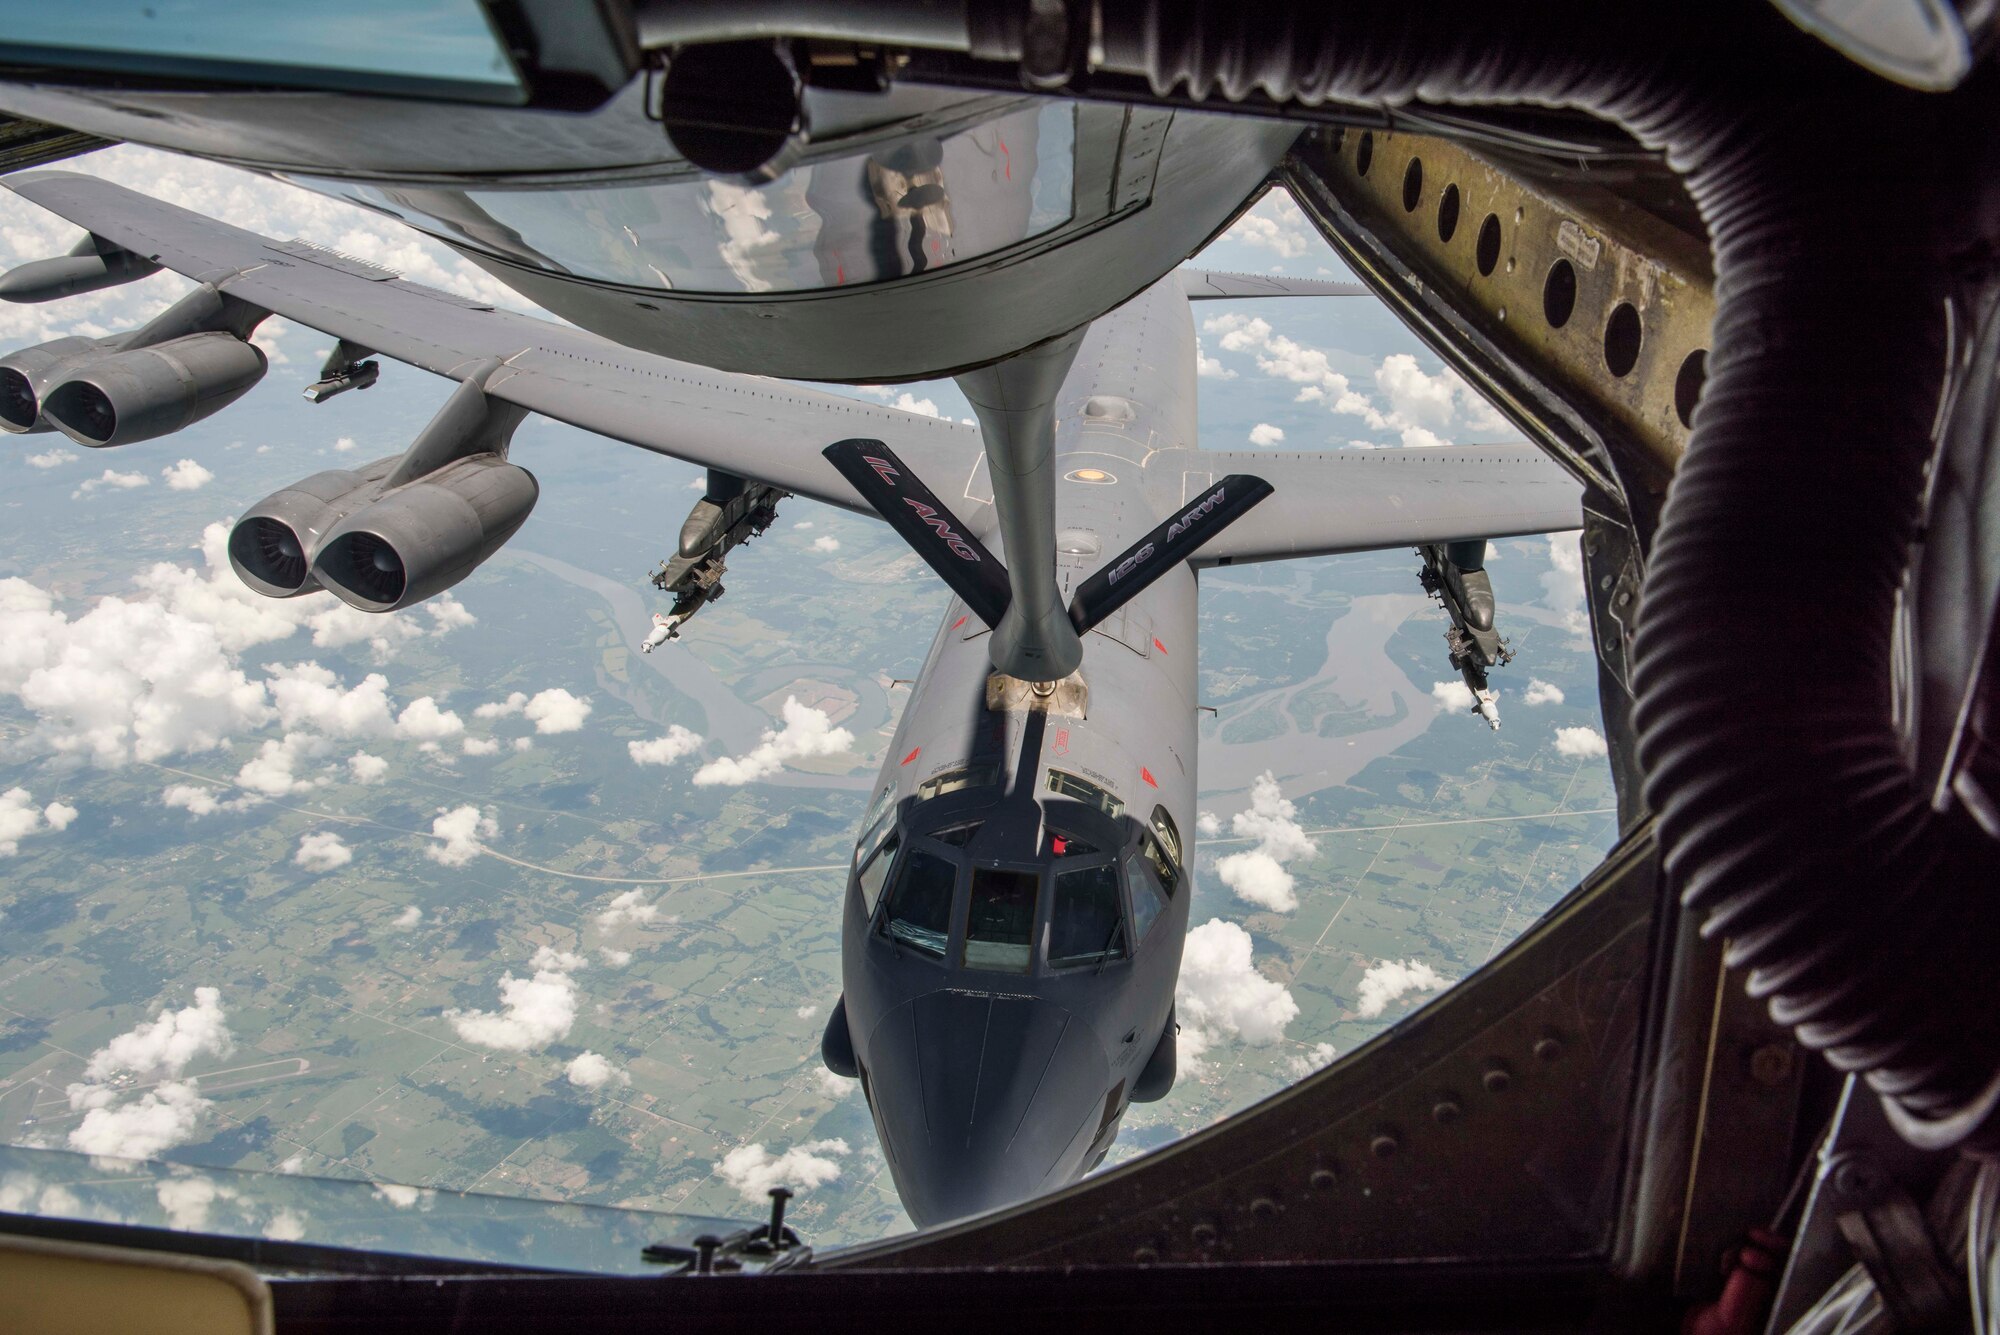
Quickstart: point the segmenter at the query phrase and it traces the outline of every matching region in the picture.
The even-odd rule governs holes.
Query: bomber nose
[[[1061,1007],[1030,998],[936,991],[895,1008],[879,1024],[869,1043],[871,1090],[900,1197],[914,1222],[925,1227],[1016,1202],[1067,1182],[1098,1134],[1109,1085],[1109,1059],[1091,1027]]]

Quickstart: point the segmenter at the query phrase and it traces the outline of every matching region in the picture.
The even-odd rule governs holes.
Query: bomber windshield
[[[929,272],[1010,247],[1068,222],[1074,205],[1075,109],[1053,103],[1022,109],[939,137],[919,136],[884,143],[867,152],[800,165],[769,185],[744,186],[717,179],[688,179],[574,189],[535,188],[480,190],[362,183],[301,176],[301,184],[395,216],[443,239],[551,272],[632,287],[716,293],[774,293],[867,284]]]
[[[922,953],[942,958],[949,934],[951,909],[956,879],[956,866],[943,858],[915,849],[904,859],[890,896],[884,930],[893,939]]]

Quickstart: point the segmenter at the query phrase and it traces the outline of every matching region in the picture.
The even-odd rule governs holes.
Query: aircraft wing
[[[1329,280],[1215,271],[1184,267],[1176,271],[1186,298],[1191,301],[1234,299],[1281,296],[1371,296],[1371,289],[1360,283]]]
[[[1180,496],[1192,497],[1223,475],[1245,472],[1267,480],[1275,490],[1246,521],[1219,532],[1192,559],[1198,567],[1355,552],[1477,538],[1497,538],[1580,528],[1582,487],[1536,447],[1515,444],[1311,452],[1164,450],[1147,459],[1147,476]]]
[[[141,256],[295,322],[442,376],[460,381],[494,358],[504,363],[484,384],[487,395],[592,432],[702,466],[713,467],[864,514],[874,512],[821,455],[827,443],[852,436],[880,439],[954,495],[965,487],[983,454],[977,429],[754,376],[727,373],[627,348],[565,325],[492,307],[408,281],[392,271],[303,241],[279,242],[86,175],[38,170],[0,181],[24,198]]]

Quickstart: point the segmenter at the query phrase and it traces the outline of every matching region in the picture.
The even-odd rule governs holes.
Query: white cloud
[[[1235,1037],[1254,1045],[1266,1045],[1281,1039],[1285,1027],[1300,1011],[1289,989],[1263,976],[1254,966],[1252,938],[1241,926],[1215,918],[1188,932],[1176,994],[1176,1018],[1182,1026],[1180,1048],[1192,1060],[1219,1041]]]
[[[477,619],[452,593],[446,592],[425,601],[420,605],[433,621],[433,634],[441,635],[476,624]]]
[[[373,1195],[400,1210],[420,1207],[425,1210],[432,1208],[436,1194],[435,1190],[394,1183],[378,1182],[373,1185]]]
[[[1282,443],[1285,439],[1285,432],[1275,425],[1260,422],[1253,426],[1248,436],[1249,443],[1254,446],[1270,446]]]
[[[643,903],[643,891],[635,889],[622,892],[611,899],[606,907],[595,916],[600,927],[610,929],[626,923],[642,923],[654,921],[659,911],[657,905]]]
[[[338,453],[351,452],[357,448],[357,443],[353,438],[343,436],[335,440],[332,449]]]
[[[614,967],[623,967],[630,964],[634,956],[634,951],[603,947],[598,951],[604,962]]]
[[[197,491],[215,478],[213,473],[192,459],[181,459],[176,463],[161,470],[168,489],[178,491]]]
[[[845,753],[853,745],[853,734],[845,728],[834,728],[826,712],[803,704],[788,695],[782,709],[783,729],[765,729],[759,746],[740,757],[722,757],[701,766],[692,777],[696,786],[739,786],[779,773],[786,761]]]
[[[1292,259],[1306,254],[1315,239],[1309,222],[1288,193],[1274,189],[1233,225],[1224,237],[1274,252],[1279,258]]]
[[[570,971],[585,964],[581,956],[542,947],[530,963],[535,971],[529,979],[503,975],[499,988],[503,1008],[499,1012],[446,1010],[445,1015],[464,1042],[503,1051],[525,1052],[538,1050],[566,1037],[574,1023],[577,1006],[577,988]]]
[[[817,1012],[819,1008],[816,1002],[807,1002],[801,1004],[795,1011],[796,1017],[803,1020],[812,1018]]]
[[[1305,1053],[1291,1056],[1287,1062],[1287,1072],[1293,1080],[1303,1079],[1328,1065],[1338,1053],[1335,1047],[1331,1042],[1320,1042],[1315,1044]]]
[[[81,498],[101,489],[130,490],[150,485],[150,480],[145,475],[135,472],[120,472],[107,468],[100,477],[84,481],[72,494],[72,499]]]
[[[811,544],[811,550],[824,553],[831,553],[840,550],[841,545],[838,539],[830,535],[820,535]]]
[[[940,417],[940,412],[934,401],[927,398],[919,399],[909,392],[902,392],[896,399],[893,405],[897,410],[933,417]]]
[[[234,1049],[218,988],[196,987],[193,1004],[178,1011],[162,1010],[154,1019],[117,1036],[93,1054],[85,1066],[83,1081],[70,1084],[65,1091],[72,1109],[85,1115],[68,1137],[70,1147],[83,1153],[118,1158],[148,1158],[191,1139],[208,1101],[200,1097],[196,1080],[183,1077],[188,1065],[201,1056],[225,1057]],[[123,1078],[160,1081],[135,1099],[120,1100],[121,1090],[112,1083]]]
[[[458,867],[468,865],[484,849],[480,840],[497,837],[499,830],[497,822],[489,817],[484,817],[477,806],[466,805],[447,811],[442,808],[432,823],[432,837],[439,842],[425,849],[425,856],[445,866]]]
[[[566,1075],[571,1084],[588,1089],[599,1089],[610,1083],[628,1087],[631,1083],[630,1075],[610,1062],[608,1058],[587,1050],[572,1060],[566,1067]]]
[[[628,754],[634,763],[640,765],[662,765],[670,763],[698,750],[703,742],[702,737],[681,725],[672,725],[664,736],[650,740],[627,742]]]
[[[281,1209],[274,1214],[262,1230],[262,1234],[266,1239],[282,1241],[300,1241],[306,1236],[307,1226],[305,1215],[289,1209]]]
[[[1439,708],[1447,712],[1464,712],[1473,709],[1475,699],[1472,691],[1463,680],[1435,681],[1431,693]]]
[[[489,756],[495,754],[501,749],[500,742],[496,739],[480,739],[468,737],[461,743],[464,754],[472,756]]]
[[[310,729],[335,737],[388,737],[396,731],[385,676],[371,672],[354,688],[343,687],[335,673],[315,662],[280,665],[270,669],[267,680],[277,714],[285,728]]]
[[[76,460],[81,456],[71,451],[59,448],[54,448],[47,451],[26,456],[26,462],[32,467],[43,470],[51,469]]]
[[[464,724],[455,712],[441,709],[433,697],[427,695],[412,701],[397,717],[395,731],[398,736],[418,741],[438,741],[463,733]]]
[[[1585,606],[1586,593],[1579,533],[1547,534],[1549,559],[1553,568],[1539,576],[1544,589],[1544,603],[1562,615],[1565,629],[1576,635],[1588,634],[1589,621]]]
[[[1608,750],[1605,738],[1594,729],[1583,726],[1557,728],[1555,736],[1555,748],[1560,756],[1580,760],[1607,756]]]
[[[542,734],[557,734],[573,732],[581,729],[592,708],[587,697],[580,698],[561,688],[550,688],[540,692],[526,702],[522,711],[525,718],[535,724],[536,732]]]
[[[1546,704],[1562,704],[1566,696],[1560,687],[1537,678],[1531,678],[1528,686],[1522,696],[1522,702],[1529,706],[1538,706]]]
[[[1215,838],[1221,833],[1221,822],[1214,812],[1207,811],[1200,811],[1197,816],[1196,825],[1197,835],[1206,838]]]
[[[858,1087],[858,1080],[852,1078],[840,1076],[820,1065],[815,1067],[813,1071],[814,1084],[821,1096],[836,1101],[846,1098]]]
[[[1412,960],[1383,960],[1366,970],[1358,989],[1357,1015],[1365,1020],[1380,1017],[1390,1004],[1410,993],[1440,991],[1450,986],[1450,980],[1443,977],[1430,965]]]
[[[843,1139],[826,1139],[797,1145],[774,1157],[763,1144],[754,1142],[732,1149],[716,1165],[716,1172],[749,1203],[766,1203],[770,1189],[783,1185],[798,1193],[813,1189],[840,1178],[842,1168],[836,1159],[852,1152]]]
[[[78,813],[75,807],[56,801],[38,809],[34,804],[30,790],[17,786],[0,793],[0,859],[18,854],[20,840],[28,836],[46,831],[61,832],[74,820]]]
[[[353,857],[352,851],[334,831],[313,832],[303,836],[293,859],[295,864],[309,871],[322,873],[334,870],[351,862]]]
[[[207,1231],[210,1210],[217,1199],[232,1200],[238,1195],[233,1189],[221,1188],[205,1177],[169,1177],[156,1184],[156,1199],[166,1215],[169,1227],[181,1231],[198,1232]]]
[[[380,782],[386,774],[388,763],[384,758],[365,752],[357,752],[348,758],[348,767],[352,778],[356,783],[366,785]]]
[[[525,752],[533,748],[533,739],[527,735],[513,739],[512,748],[517,752]]]
[[[324,738],[310,734],[287,732],[282,738],[263,741],[254,757],[241,767],[235,780],[238,785],[254,793],[272,797],[280,797],[309,790],[326,782],[325,777],[300,778],[296,772],[302,763],[322,758],[330,748],[330,743]]]
[[[812,521],[799,521],[792,525],[793,529],[799,531],[812,530],[815,526]]]
[[[529,698],[525,692],[512,692],[504,701],[486,703],[477,706],[473,712],[476,718],[488,720],[520,714],[525,707]]]
[[[185,809],[197,817],[205,816],[219,810],[242,810],[241,802],[224,803],[218,800],[215,789],[189,784],[175,784],[163,790],[161,800],[165,806]]]
[[[413,929],[421,923],[424,915],[422,909],[415,905],[408,905],[391,922],[391,926],[403,930]]]
[[[1235,815],[1231,826],[1236,837],[1257,840],[1256,848],[1221,857],[1216,863],[1217,876],[1242,899],[1277,912],[1290,912],[1298,907],[1294,880],[1284,863],[1316,853],[1316,845],[1295,820],[1296,806],[1285,797],[1272,772],[1267,771],[1253,781],[1251,807]]]
[[[1237,372],[1227,367],[1219,360],[1206,352],[1199,340],[1196,342],[1196,369],[1198,377],[1228,380],[1237,378]]]

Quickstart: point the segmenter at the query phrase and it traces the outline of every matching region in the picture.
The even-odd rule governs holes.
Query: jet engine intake
[[[234,402],[261,380],[269,364],[261,349],[229,332],[216,330],[191,334],[153,346],[129,349],[84,361],[46,393],[42,406],[45,417],[75,442],[86,447],[105,448],[148,440],[176,432]]]
[[[264,498],[246,511],[230,533],[227,548],[232,567],[247,586],[269,597],[290,597],[317,591],[321,586],[310,572],[311,558],[324,536],[342,519],[379,496],[379,484],[397,464],[400,456],[389,456],[354,470],[328,470],[311,476]]]
[[[42,396],[48,385],[81,360],[101,354],[117,346],[109,341],[80,337],[67,337],[20,350],[0,359],[0,428],[13,435],[51,431],[55,427],[42,416]]]
[[[459,458],[340,519],[312,554],[311,577],[359,611],[395,611],[450,588],[498,550],[525,522],[540,492],[532,473],[491,453]]]

